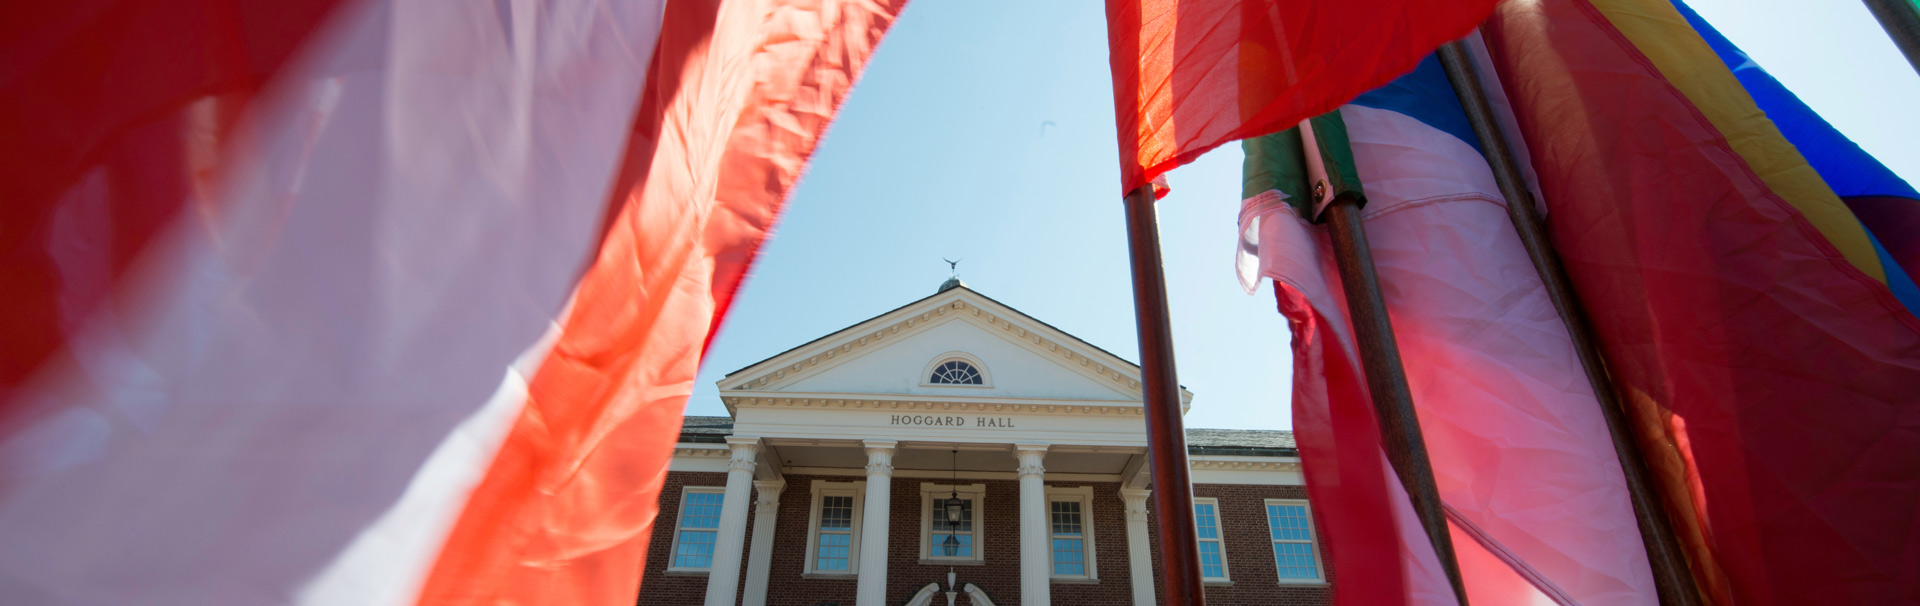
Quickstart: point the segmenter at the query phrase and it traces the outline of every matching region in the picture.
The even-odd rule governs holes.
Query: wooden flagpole
[[[1348,196],[1336,197],[1325,210],[1331,240],[1367,382],[1376,411],[1387,456],[1408,495],[1461,606],[1469,605],[1428,453],[1371,255],[1357,202]]]
[[[1143,185],[1124,197],[1139,347],[1153,504],[1162,559],[1163,604],[1203,606],[1205,601],[1196,529],[1188,457],[1179,394],[1152,184]]]
[[[1916,71],[1920,73],[1920,7],[1915,4],[1914,0],[1864,0],[1864,2]]]
[[[1695,606],[1701,601],[1685,557],[1625,417],[1625,413],[1612,386],[1602,358],[1560,260],[1553,248],[1509,146],[1500,129],[1463,42],[1453,41],[1438,49],[1440,60],[1472,126],[1503,196],[1512,222],[1550,298],[1563,320],[1601,409],[1626,482],[1662,606]]]

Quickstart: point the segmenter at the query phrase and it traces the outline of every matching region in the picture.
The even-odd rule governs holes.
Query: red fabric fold
[[[529,402],[454,530],[422,593],[420,604],[621,604],[635,600],[667,465],[704,348],[817,142],[905,0],[731,0],[719,3],[669,1],[660,42],[616,195],[616,209],[600,251],[579,288],[557,344],[531,382]]]
[[[1107,0],[1107,15],[1123,192],[1130,191],[1224,143],[1284,130],[1311,116],[1322,114],[1407,72],[1442,43],[1464,37],[1492,11],[1496,0],[1347,0],[1335,2],[1274,2],[1254,0]]]
[[[1696,108],[1586,0],[1503,3],[1486,28],[1488,40],[1540,179],[1553,237],[1640,432],[1642,448],[1666,487],[1669,511],[1681,532],[1703,590],[1721,604],[1910,603],[1920,594],[1920,432],[1920,325],[1881,284],[1853,268],[1794,207],[1771,192]]]

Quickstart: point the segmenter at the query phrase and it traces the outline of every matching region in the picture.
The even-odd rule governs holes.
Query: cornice
[[[732,456],[731,449],[723,446],[718,448],[702,446],[691,446],[682,444],[674,448],[673,457],[726,459]]]
[[[1110,404],[1086,403],[1082,401],[1014,400],[994,402],[976,400],[942,399],[930,396],[865,394],[860,397],[850,397],[846,394],[799,394],[780,392],[722,393],[722,400],[729,408],[795,408],[862,409],[907,412],[957,412],[1101,415],[1137,417],[1143,415],[1143,407],[1117,401]]]
[[[1299,461],[1278,461],[1212,460],[1196,459],[1190,461],[1190,468],[1194,470],[1239,471],[1299,471],[1301,467]]]
[[[909,334],[951,316],[975,321],[1000,330],[1013,341],[1041,355],[1054,358],[1069,368],[1078,368],[1081,372],[1125,393],[1138,394],[1141,388],[1138,376],[1099,359],[1112,356],[1103,352],[1094,355],[1028,328],[1010,314],[1002,314],[968,301],[958,293],[955,298],[919,312],[898,317],[871,330],[783,355],[765,363],[766,369],[757,371],[748,378],[738,381],[723,379],[722,391],[768,390],[797,381],[814,369],[837,358],[849,356],[863,349],[892,342],[905,333]],[[1183,401],[1191,396],[1182,390]]]

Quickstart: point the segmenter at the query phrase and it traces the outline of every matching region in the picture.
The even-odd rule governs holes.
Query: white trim
[[[812,480],[811,486],[809,522],[803,572],[807,577],[858,578],[860,548],[866,484],[865,480],[850,482],[834,482],[823,480]],[[844,571],[819,571],[815,570],[823,500],[824,496],[852,496],[853,509],[851,529],[849,535],[849,552],[848,569]]]
[[[1069,334],[1026,317],[1021,313],[969,290],[954,289],[845,328],[820,339],[737,371],[717,382],[722,393],[746,390],[777,390],[862,354],[856,350],[883,346],[950,321],[961,320],[1002,335],[1007,341],[1054,360],[1063,366],[1128,395],[1140,394],[1139,371],[1132,363],[1090,345]],[[1183,388],[1179,389],[1182,411],[1189,407],[1193,394]],[[723,401],[733,412],[733,402],[723,397]]]
[[[724,486],[682,486],[679,504],[676,510],[676,521],[668,554],[668,566],[665,571],[669,573],[681,573],[705,575],[711,567],[711,559],[708,567],[681,567],[675,565],[678,555],[678,549],[686,517],[687,495],[692,494],[721,494],[724,504],[725,490]],[[711,530],[718,536],[718,524],[715,528]]]
[[[1046,521],[1048,530],[1048,560],[1049,578],[1055,582],[1098,582],[1098,570],[1096,560],[1095,525],[1093,486],[1065,487],[1047,486],[1045,490],[1046,494],[1048,517]],[[1083,548],[1083,562],[1086,574],[1082,575],[1061,575],[1053,573],[1052,546],[1055,536],[1052,530],[1052,506],[1053,502],[1077,502],[1080,506]]]
[[[950,351],[933,357],[922,370],[919,376],[919,383],[920,387],[941,388],[992,388],[994,384],[991,374],[985,364],[977,356],[961,351]],[[982,383],[977,385],[942,383],[934,383],[930,381],[934,369],[947,362],[956,360],[968,363],[979,373]]]
[[[919,558],[922,565],[971,565],[984,563],[984,528],[985,524],[984,501],[985,485],[980,483],[963,485],[922,483],[920,489],[922,497],[919,539],[920,546]],[[973,512],[973,525],[971,546],[972,556],[945,557],[933,555],[933,545],[931,540],[932,520],[935,515],[944,515],[944,512],[935,511],[936,503],[957,492],[962,500],[971,502]]]
[[[1203,582],[1210,583],[1231,583],[1230,569],[1224,539],[1225,535],[1222,511],[1217,498],[1209,497],[1195,497],[1193,501],[1196,508],[1196,535],[1195,539],[1197,543],[1215,542],[1220,545],[1221,565],[1221,577],[1209,577],[1205,576],[1203,565]],[[1201,505],[1209,505],[1213,507],[1215,531],[1219,538],[1213,539],[1203,539],[1198,536],[1199,526],[1197,508]]]
[[[960,471],[956,473],[951,471],[896,469],[892,472],[894,478],[951,480],[956,476],[961,480],[1018,480],[1017,472],[1011,471],[1000,472],[994,471]],[[860,468],[804,467],[789,467],[784,470],[786,476],[823,476],[856,477],[864,475],[865,471]],[[1049,472],[1046,476],[1049,481],[1072,482],[1095,482],[1106,483],[1119,481],[1120,476],[1116,474],[1099,474],[1055,473]]]
[[[1319,548],[1319,543],[1310,503],[1304,499],[1267,499],[1263,502],[1262,515],[1267,521],[1270,532],[1270,543],[1274,551],[1276,577],[1280,585],[1289,586],[1312,585],[1327,585],[1323,556]],[[1272,518],[1266,507],[1273,505],[1300,505],[1305,511],[1308,523],[1306,528],[1309,539],[1305,542],[1311,546],[1316,579],[1288,579],[1279,577],[1277,545],[1283,543],[1296,544],[1300,541],[1287,541],[1273,540],[1271,536]]]

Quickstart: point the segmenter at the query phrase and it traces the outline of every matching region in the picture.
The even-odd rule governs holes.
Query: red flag
[[[1442,43],[1463,37],[1490,14],[1497,0],[1356,0],[1318,1],[1210,0],[1107,0],[1107,13],[1123,192],[1130,191],[1224,143],[1284,130],[1311,116],[1322,114],[1407,72]]]
[[[0,293],[0,510],[0,576],[8,604],[133,603],[620,603],[633,601],[661,480],[701,352],[811,151],[904,0],[722,0],[443,2],[301,0],[255,11],[241,2],[83,1],[10,5],[0,11],[0,175]]]
[[[717,4],[669,2],[649,86],[616,194],[621,208],[579,290],[559,341],[531,383],[529,401],[487,477],[474,494],[427,585],[420,604],[616,604],[634,601],[668,464],[704,348],[802,168],[866,61],[905,2],[733,0]]]

